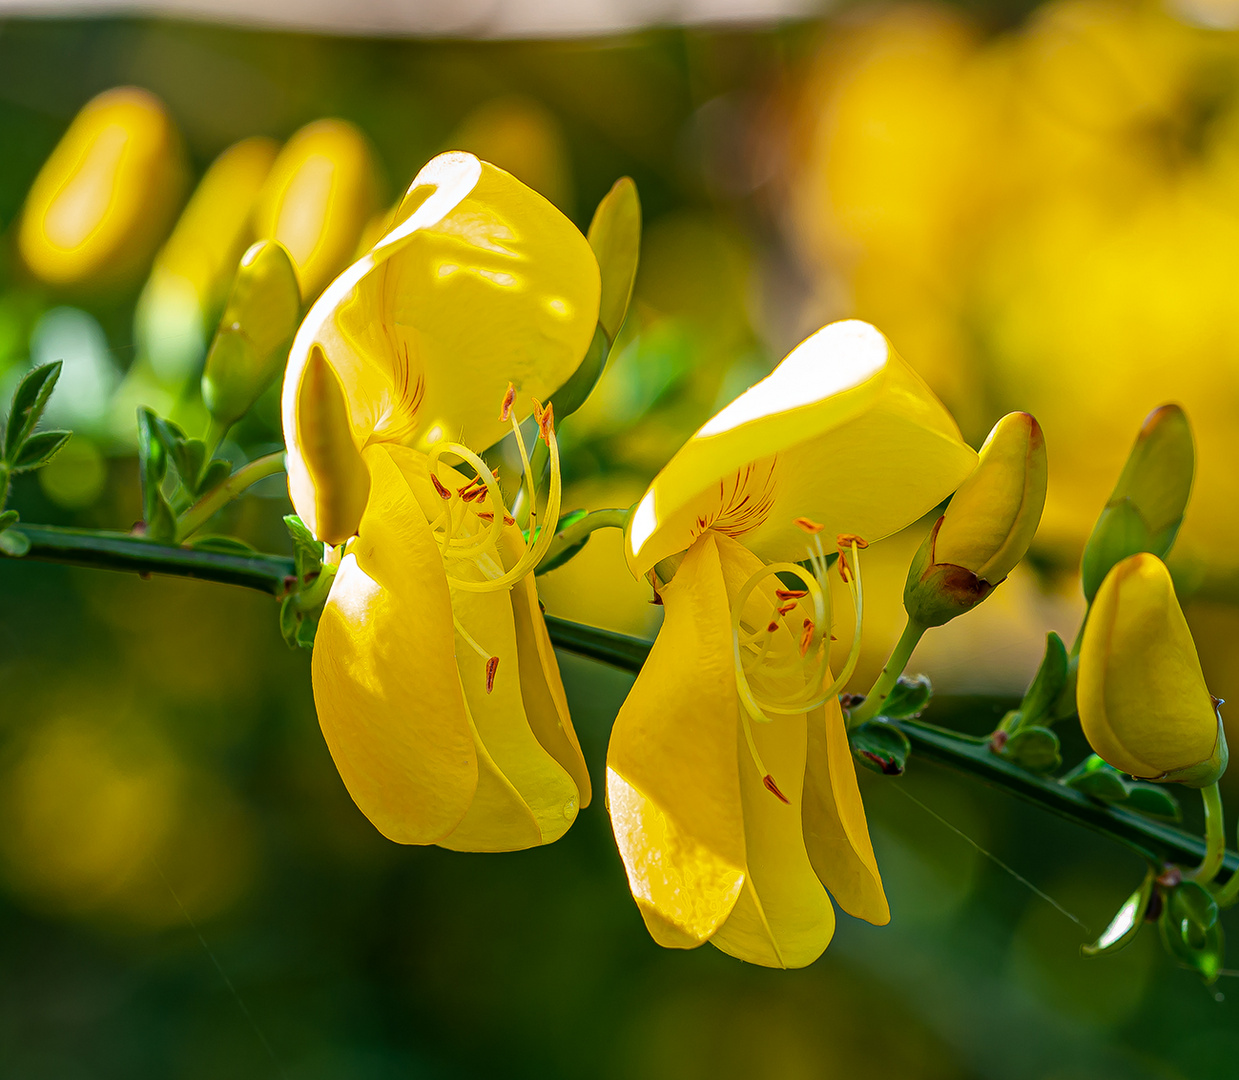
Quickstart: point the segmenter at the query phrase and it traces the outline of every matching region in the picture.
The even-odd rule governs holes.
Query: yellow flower
[[[123,87],[103,92],[83,107],[39,173],[28,195],[18,234],[18,249],[27,267],[39,280],[56,287],[89,287],[125,284],[145,269],[168,228],[184,190],[185,169],[179,135],[160,100],[142,89]]]
[[[214,160],[203,176],[157,258],[136,310],[136,332],[143,352],[150,358],[158,374],[168,379],[184,375],[200,360],[210,326],[221,308],[241,256],[252,240],[254,203],[279,149],[273,140],[252,136],[229,147]]]
[[[303,298],[307,302],[317,297],[328,282],[343,270],[355,253],[360,236],[379,205],[374,159],[367,139],[355,126],[343,120],[323,119],[304,126],[289,139],[276,159],[258,200],[255,216],[257,238],[277,240],[289,251],[298,272]]]
[[[873,327],[855,321],[832,324],[802,343],[773,372],[704,425],[658,476],[634,513],[627,536],[629,565],[639,574],[655,570],[666,615],[662,631],[614,726],[608,756],[607,793],[612,825],[633,893],[654,940],[668,947],[696,947],[707,940],[741,959],[770,966],[801,967],[820,956],[833,934],[834,915],[827,888],[848,912],[880,924],[890,917],[868,834],[837,694],[857,656],[834,681],[827,663],[831,625],[822,534],[838,538],[842,572],[860,613],[857,549],[909,524],[941,500],[973,469],[976,459],[943,406]],[[790,560],[809,557],[812,573]]]
[[[298,513],[321,540],[347,543],[317,633],[313,656],[313,690],[322,731],[350,794],[378,829],[392,840],[470,850],[512,850],[549,842],[561,836],[590,797],[589,783],[531,576],[555,531],[546,527],[528,543],[510,517],[497,481],[478,455],[535,410],[550,452],[551,480],[544,510],[529,522],[556,522],[560,501],[558,456],[550,410],[536,407],[572,375],[596,331],[600,291],[599,268],[585,239],[553,205],[504,172],[463,152],[436,157],[415,179],[387,232],[369,253],[338,278],[314,305],[294,341],[285,380],[283,404],[291,496]]]
[[[1120,562],[1105,577],[1090,609],[1080,650],[1077,684],[1077,702],[1082,728],[1094,751],[1117,769],[1146,780],[1179,782],[1203,788],[1215,782],[1227,766],[1227,748],[1217,702],[1208,691],[1192,637],[1175,594],[1170,574],[1159,558],[1149,553],[1137,553]]]
[[[926,539],[909,569],[903,601],[909,616],[925,627],[938,626],[971,609],[1008,576],[1026,553],[1039,525],[1046,497],[1048,465],[1043,434],[1035,418],[1023,412],[1007,414],[994,426],[982,447],[977,468],[960,487]]]

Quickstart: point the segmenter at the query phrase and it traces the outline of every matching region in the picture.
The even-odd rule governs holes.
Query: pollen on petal
[[[820,533],[826,526],[818,523],[807,517],[796,517],[793,523],[802,530],[811,535]]]
[[[771,774],[766,774],[763,778],[763,783],[767,790],[769,791],[785,804],[789,804],[789,799],[780,791]]]
[[[515,401],[516,391],[513,383],[509,382],[508,386],[502,401],[500,420],[506,422],[510,419],[512,407]]]
[[[486,667],[486,692],[489,694],[493,691],[494,683],[499,662],[499,656],[492,656],[487,660]]]
[[[442,499],[449,500],[452,498],[452,492],[446,486],[442,484],[436,476],[432,473],[430,477],[432,483],[435,489]]]

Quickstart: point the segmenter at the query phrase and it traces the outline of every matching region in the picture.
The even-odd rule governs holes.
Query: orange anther
[[[776,631],[779,627],[779,623],[776,621],[771,621],[767,628],[767,632],[772,633]]]
[[[539,427],[541,437],[549,445],[550,434],[553,430],[553,403],[548,403],[544,408],[535,397],[534,402],[534,415]]]
[[[841,555],[838,560],[838,564],[841,580],[846,584],[849,580],[846,559]]]
[[[781,606],[777,609],[780,616],[783,616],[795,609],[797,605],[795,601],[791,601]]]
[[[486,496],[488,492],[486,486],[463,492],[461,496],[464,502],[473,502]]]
[[[811,620],[805,619],[804,626],[800,642],[800,653],[803,658],[806,654],[811,643],[815,627]]]
[[[430,477],[432,483],[439,496],[445,500],[449,500],[453,497],[451,491],[441,483],[437,477],[432,473]]]
[[[775,595],[777,599],[781,601],[796,600],[802,599],[808,595],[808,590],[776,589]]]
[[[477,516],[480,520],[488,524],[492,524],[494,520],[494,514],[489,511],[478,511]]]
[[[504,516],[504,525],[515,525],[515,519],[510,514],[505,511]]]
[[[864,549],[869,546],[868,542],[856,534],[842,533],[837,536],[837,546],[840,548],[849,548],[854,545],[859,549]]]
[[[763,783],[767,790],[769,791],[785,804],[789,804],[789,800],[780,790],[776,784],[771,774],[766,774],[763,778]]]
[[[500,420],[505,422],[510,419],[512,407],[515,401],[516,394],[516,390],[513,383],[509,382],[508,386],[502,401]]]
[[[499,656],[492,656],[487,660],[486,667],[486,691],[489,695],[492,692],[499,662]]]
[[[825,527],[824,525],[817,523],[806,517],[797,517],[793,523],[807,533],[812,534],[820,533]]]

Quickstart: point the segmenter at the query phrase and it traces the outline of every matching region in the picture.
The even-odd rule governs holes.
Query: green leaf
[[[168,455],[163,436],[163,422],[151,409],[143,407],[138,409],[138,444],[140,477],[143,502],[143,515],[147,538],[168,543],[176,539],[176,514],[162,491],[162,485],[167,473]]]
[[[12,557],[21,557],[27,554],[31,545],[29,539],[20,531],[11,528],[7,528],[0,533],[0,554]]]
[[[927,676],[920,674],[913,677],[901,676],[880,710],[880,715],[894,719],[905,719],[919,716],[928,705],[932,696],[932,684]]]
[[[1212,983],[1219,976],[1224,960],[1224,937],[1218,915],[1216,902],[1207,890],[1194,881],[1186,880],[1170,890],[1158,921],[1159,929],[1164,945],[1172,956],[1201,974],[1207,983]]]
[[[192,494],[197,494],[201,489],[201,478],[207,449],[201,439],[187,439],[179,427],[165,421],[173,440],[170,447],[177,470],[186,489]]]
[[[295,594],[291,594],[282,601],[280,609],[280,629],[282,636],[289,648],[299,648],[297,636],[302,615],[296,603]]]
[[[903,732],[889,724],[878,720],[865,722],[847,734],[854,758],[865,767],[888,776],[897,776],[903,773],[910,750],[910,744]]]
[[[195,550],[213,551],[228,554],[250,555],[255,554],[256,550],[253,546],[235,537],[219,535],[197,536],[188,545]]]
[[[312,532],[297,515],[286,515],[283,520],[293,542],[295,572],[299,585],[304,584],[308,578],[320,572],[324,553],[324,544],[315,538]]]
[[[568,417],[584,404],[604,371],[611,346],[601,325],[595,327],[594,336],[583,360],[571,376],[550,398],[557,423]]]
[[[1045,726],[1042,721],[1046,720],[1067,683],[1068,673],[1068,656],[1064,643],[1058,634],[1051,631],[1047,636],[1045,653],[1037,672],[1027,690],[1019,708],[1021,723]]]
[[[1138,811],[1143,814],[1164,820],[1178,822],[1182,820],[1182,810],[1177,800],[1170,791],[1160,785],[1140,783],[1127,783],[1128,792],[1126,804],[1128,808]]]
[[[33,431],[41,417],[62,370],[62,361],[36,367],[23,377],[14,394],[5,432],[3,451],[3,460],[13,463],[19,450]]]
[[[33,470],[42,467],[52,460],[67,443],[71,437],[72,432],[61,430],[51,430],[33,434],[25,441],[12,461],[12,471],[16,473]]]
[[[1127,800],[1129,793],[1128,785],[1117,770],[1096,755],[1092,755],[1061,779],[1064,784],[1102,801],[1107,803],[1122,802]]]
[[[19,513],[15,510],[0,511],[0,534],[19,521]]]
[[[565,548],[546,558],[535,568],[535,574],[539,576],[568,562],[584,548],[592,533],[587,533],[581,541],[569,547]],[[577,509],[561,515],[555,532],[561,532],[586,516],[589,511],[582,509]]]
[[[1092,957],[1111,954],[1121,949],[1133,940],[1144,923],[1152,894],[1156,875],[1149,869],[1141,886],[1125,902],[1116,914],[1107,928],[1094,944],[1081,946],[1082,955]]]
[[[1020,729],[1010,736],[999,752],[1002,757],[1030,771],[1040,773],[1053,771],[1061,765],[1060,740],[1052,730],[1038,726],[1028,726]]]
[[[308,650],[312,650],[321,613],[321,609],[302,613],[295,635],[296,644],[301,648]]]
[[[215,459],[208,463],[202,475],[198,485],[198,494],[204,494],[214,489],[227,480],[232,472],[232,466],[230,462],[222,459]]]

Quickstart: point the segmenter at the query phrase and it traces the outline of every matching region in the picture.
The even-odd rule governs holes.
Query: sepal
[[[887,776],[902,776],[910,750],[910,743],[902,731],[890,724],[877,720],[864,723],[847,733],[853,756],[858,763],[871,770]]]
[[[1094,944],[1081,946],[1081,954],[1086,957],[1096,957],[1115,953],[1131,942],[1136,936],[1145,922],[1154,890],[1156,875],[1150,868],[1141,885],[1122,905],[1107,928]]]

